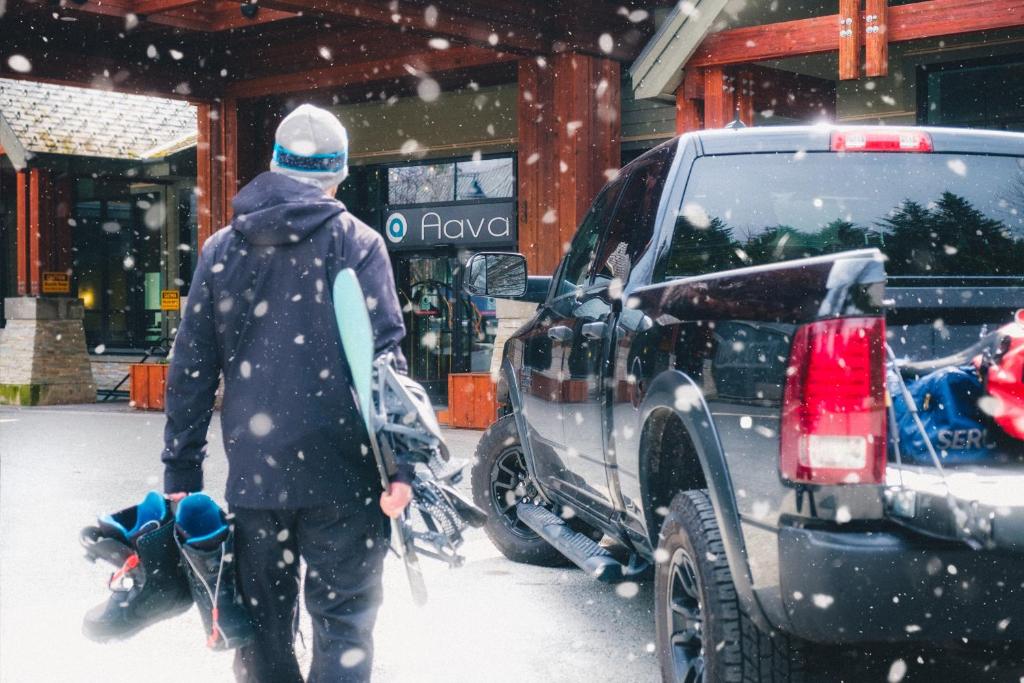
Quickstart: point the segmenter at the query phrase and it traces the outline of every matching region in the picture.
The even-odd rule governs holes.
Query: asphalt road
[[[20,409],[0,407],[0,680],[5,683],[82,681],[172,683],[231,680],[230,655],[208,651],[197,610],[156,625],[125,642],[98,645],[80,635],[81,615],[107,596],[108,567],[86,563],[76,540],[78,530],[99,515],[136,503],[148,489],[159,488],[162,415],[135,412],[123,405]],[[430,561],[423,562],[431,602],[422,609],[412,605],[401,562],[390,556],[385,567],[386,596],[376,631],[375,682],[396,682],[657,681],[650,586],[642,585],[636,597],[620,598],[614,587],[598,584],[573,569],[547,569],[514,564],[503,558],[480,531],[471,531],[465,547],[467,566],[453,571]],[[211,430],[211,455],[206,466],[208,491],[222,501],[226,465],[216,422]],[[457,455],[471,457],[479,432],[449,430],[448,439]],[[309,655],[300,640],[296,648],[307,665]],[[311,643],[308,621],[302,620],[306,643]]]

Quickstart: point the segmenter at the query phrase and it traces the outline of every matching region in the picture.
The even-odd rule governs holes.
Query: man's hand
[[[411,501],[412,495],[412,489],[409,484],[402,482],[391,482],[387,490],[382,493],[380,499],[380,506],[385,515],[391,518],[397,518]]]
[[[189,494],[185,492],[178,492],[174,493],[166,494],[167,499],[173,503],[177,503],[184,499]]]

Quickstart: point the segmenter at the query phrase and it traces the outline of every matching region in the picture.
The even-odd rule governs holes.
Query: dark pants
[[[294,652],[294,638],[297,627],[300,555],[307,565],[304,589],[306,606],[313,623],[313,655],[309,683],[369,681],[373,654],[372,631],[382,596],[382,569],[391,527],[375,503],[356,510],[332,506],[295,510],[233,509],[240,590],[256,624],[257,636],[253,645],[237,650],[233,669],[238,681],[261,683],[287,683],[303,681]]]

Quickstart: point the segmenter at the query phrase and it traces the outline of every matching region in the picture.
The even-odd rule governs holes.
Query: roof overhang
[[[630,69],[635,99],[675,99],[675,92],[683,79],[683,67],[694,53],[710,29],[713,23],[727,4],[729,0],[695,0],[691,2],[678,2],[634,62]]]
[[[28,160],[31,155],[22,144],[2,114],[0,114],[0,147],[6,155],[15,169],[20,171],[27,167]]]

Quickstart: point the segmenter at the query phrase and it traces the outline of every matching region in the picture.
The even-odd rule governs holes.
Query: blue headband
[[[343,151],[335,153],[307,155],[299,155],[275,143],[273,158],[275,163],[278,167],[296,171],[309,172],[337,173],[343,170],[347,163],[347,153]]]

